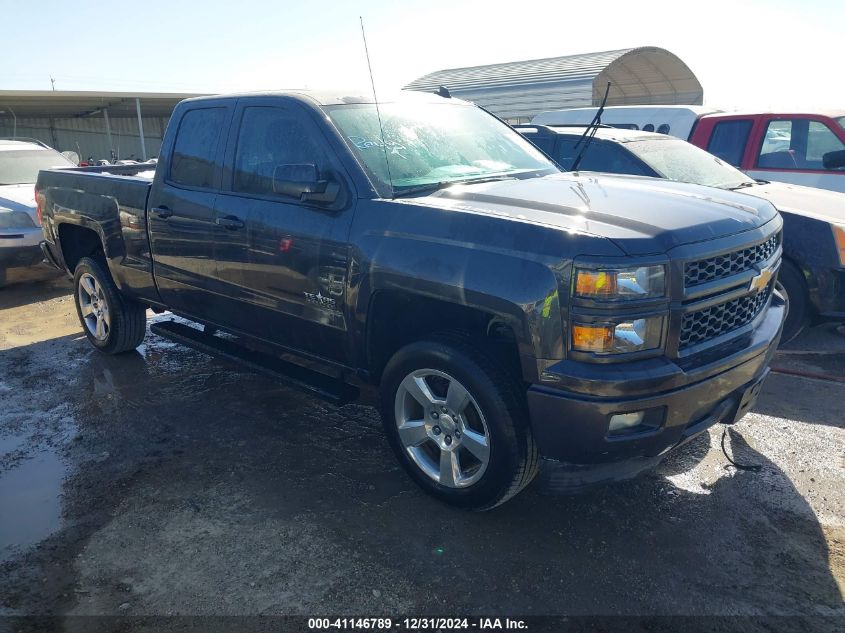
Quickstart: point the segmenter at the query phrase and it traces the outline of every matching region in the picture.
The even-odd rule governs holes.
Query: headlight
[[[845,266],[845,226],[837,225],[831,225],[833,232],[837,249],[840,265]]]
[[[665,274],[663,265],[654,265],[631,268],[619,269],[598,269],[576,268],[574,296],[599,300],[631,300],[661,297],[665,295]]]
[[[646,317],[648,318],[633,319],[615,323],[574,323],[572,327],[572,348],[577,351],[601,354],[618,354],[657,349],[661,346],[664,317]]]

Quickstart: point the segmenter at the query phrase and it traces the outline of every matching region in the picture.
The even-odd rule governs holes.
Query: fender
[[[62,186],[46,188],[42,193],[45,199],[45,237],[54,244],[52,248],[64,267],[68,269],[66,258],[58,239],[59,227],[64,224],[77,226],[94,231],[99,237],[109,270],[118,288],[131,297],[158,302],[159,298],[153,283],[152,268],[147,239],[145,207],[150,184],[146,181],[124,177],[106,179],[88,177],[84,174],[75,173],[72,177],[85,179],[85,187]]]
[[[372,298],[380,291],[396,291],[442,301],[488,313],[509,326],[515,335],[525,378],[534,381],[545,366],[565,357],[563,311],[568,298],[559,296],[568,287],[571,253],[576,252],[579,236],[563,232],[552,238],[548,228],[515,223],[497,218],[474,216],[465,225],[469,231],[458,230],[462,214],[422,207],[405,206],[400,212],[381,201],[361,202],[350,237],[352,247],[349,276],[350,352],[366,349],[366,323]],[[528,253],[514,245],[534,243],[536,248]],[[608,241],[607,250],[618,256],[614,246]],[[419,223],[425,224],[425,230],[414,228]],[[359,355],[359,366],[365,365]]]

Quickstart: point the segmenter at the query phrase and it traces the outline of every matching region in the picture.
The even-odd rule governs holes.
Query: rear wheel
[[[537,450],[530,431],[520,386],[499,364],[481,350],[460,337],[439,336],[408,345],[395,354],[385,370],[381,396],[381,412],[386,432],[399,461],[422,488],[446,503],[476,510],[486,510],[501,504],[522,490],[536,475],[538,463]]]
[[[82,258],[76,268],[74,278],[74,295],[77,312],[87,338],[98,349],[109,354],[117,354],[133,350],[142,342],[146,331],[146,310],[144,306],[120,294],[110,275],[101,263],[91,258]]]
[[[810,314],[808,294],[805,279],[798,269],[790,262],[784,261],[778,277],[778,289],[783,295],[786,301],[788,309],[781,340],[781,344],[785,344],[798,336],[810,320]]]

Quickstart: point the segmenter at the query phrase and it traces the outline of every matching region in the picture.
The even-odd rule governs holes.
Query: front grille
[[[755,294],[742,297],[704,309],[689,313],[683,316],[680,338],[680,350],[684,349],[738,329],[751,322],[760,312],[765,305],[772,291],[773,284],[771,282],[766,288]]]
[[[781,234],[779,232],[760,244],[722,255],[687,263],[685,267],[685,284],[687,288],[711,281],[725,278],[748,270],[758,263],[768,260],[778,248]]]

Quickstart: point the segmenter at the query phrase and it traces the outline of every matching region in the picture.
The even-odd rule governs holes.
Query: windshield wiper
[[[570,168],[570,171],[577,172],[581,162],[601,123],[601,116],[605,108],[608,97],[611,84],[608,82],[603,99],[593,119],[575,145],[576,150],[580,145],[581,147],[577,155]]]
[[[737,191],[735,190],[756,186],[758,183],[755,181],[748,181],[750,182],[745,182],[733,187],[728,188],[732,191]]]
[[[497,176],[481,177],[468,179],[447,181],[442,181],[394,189],[394,196],[399,197],[412,194],[438,190],[449,186],[461,184],[474,184],[507,180],[516,179],[515,175],[501,175]]]

